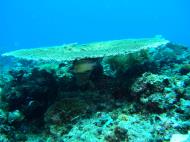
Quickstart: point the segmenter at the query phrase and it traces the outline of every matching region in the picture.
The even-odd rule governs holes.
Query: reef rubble
[[[1,71],[0,72],[0,141],[5,142],[51,142],[55,141],[60,142],[157,142],[187,142],[190,138],[189,134],[190,126],[190,49],[184,46],[172,43],[162,38],[152,38],[148,39],[118,40],[113,41],[92,43],[83,45],[77,44],[72,44],[49,48],[28,49],[15,51],[3,54],[0,58]],[[53,54],[52,50],[56,51]]]

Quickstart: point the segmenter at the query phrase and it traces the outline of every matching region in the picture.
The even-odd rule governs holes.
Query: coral
[[[12,123],[16,122],[20,122],[24,119],[24,115],[22,114],[23,113],[18,110],[14,110],[16,111],[10,112],[8,114],[8,123],[12,124]]]
[[[49,107],[45,114],[45,115],[44,119],[46,123],[53,124],[61,124],[70,122],[79,117],[83,114],[84,114],[87,108],[87,103],[79,99],[75,99],[69,98],[71,99],[63,99],[56,102]]]
[[[170,79],[167,76],[159,75],[148,73],[144,73],[142,76],[135,81],[131,88],[131,94],[133,98],[139,99],[139,102],[146,106],[148,110],[159,113],[167,110],[173,108],[175,103],[177,103],[177,95],[174,90],[169,89],[167,88],[172,86]]]
[[[108,76],[114,77],[118,74],[120,74],[126,72],[129,68],[138,64],[143,64],[143,62],[149,58],[148,55],[148,51],[146,50],[142,50],[139,52],[135,53],[131,53],[127,55],[120,55],[108,57],[104,57],[101,64],[103,68],[104,74]]]
[[[190,100],[180,99],[180,109],[186,118],[189,118],[190,114]]]
[[[126,131],[127,129],[128,140],[131,141],[143,141],[141,140],[145,141],[153,139],[152,138],[151,134],[153,131],[153,127],[151,125],[149,121],[143,122],[143,119],[142,121],[141,116],[135,115],[131,116],[128,116],[128,121],[119,121],[118,123],[118,127],[119,127],[125,130]]]
[[[39,71],[43,71],[44,70],[48,72],[49,73],[55,72],[56,76],[59,78],[71,79],[73,76],[71,70],[71,69],[73,65],[72,63],[68,62],[59,63],[55,62],[39,62],[35,65],[36,67],[36,69],[37,67]]]
[[[61,138],[61,136],[67,133],[68,133],[69,129],[68,128],[65,124],[57,125],[58,124],[54,124],[52,125],[48,125],[49,130],[51,134],[59,139]]]
[[[0,98],[1,98],[2,92],[3,90],[0,86]],[[0,99],[0,100],[1,100],[2,99]]]
[[[134,83],[131,88],[132,92],[132,95],[138,95],[138,94],[140,95],[144,94],[149,95],[153,92],[163,92],[164,88],[168,85],[169,81],[167,76],[158,75],[150,73],[147,73],[147,72],[143,74],[142,77],[138,78]]]
[[[14,51],[2,54],[4,55],[2,56],[13,56],[17,58],[29,60],[36,60],[55,61],[70,61],[78,59],[91,58],[96,58],[112,56],[119,55],[124,55],[135,52],[140,51],[140,50],[154,47],[158,47],[167,44],[169,41],[162,38],[148,38],[146,39],[136,39],[116,40],[110,41],[98,42],[86,44],[80,44],[82,45],[74,44],[75,45],[70,44],[66,45],[51,47],[44,48],[26,49]]]
[[[169,43],[165,44],[167,40],[161,39],[141,39],[136,40],[123,40],[103,42],[81,45],[76,44],[68,45],[64,45],[65,48],[57,47],[38,49],[21,50],[9,53],[11,54],[35,52],[40,51],[38,55],[33,54],[37,61],[28,61],[32,54],[25,56],[23,60],[15,60],[15,64],[4,64],[0,74],[0,86],[1,90],[0,97],[0,141],[39,141],[90,142],[115,142],[168,141],[172,140],[175,134],[186,134],[190,129],[189,112],[190,104],[190,73],[180,73],[180,69],[184,66],[189,64],[190,55],[190,51],[184,47]],[[62,56],[57,51],[61,51],[68,52]],[[46,53],[54,50],[58,50],[53,53],[47,55]],[[44,53],[43,58],[39,57]],[[67,56],[69,60],[64,60]],[[150,48],[145,51],[144,48]]]
[[[55,63],[42,63],[44,62],[41,63],[37,66],[40,71],[44,70],[50,73],[55,70],[58,70],[59,66],[59,64]]]
[[[180,73],[183,75],[185,75],[189,73],[190,71],[190,64],[187,64],[183,65],[180,69]]]
[[[1,134],[0,137],[0,141],[3,142],[10,142],[9,138],[4,134]]]
[[[105,139],[107,142],[128,142],[128,138],[127,131],[126,129],[120,127],[116,127],[114,130],[114,134],[112,135],[106,136]]]
[[[108,128],[111,128],[113,124],[113,120],[110,115],[104,112],[97,112],[94,116],[89,119],[83,119],[83,120],[78,122],[69,132],[67,135],[62,137],[62,140],[66,142],[75,141],[77,141],[76,140],[80,142],[84,141],[95,142],[103,142],[105,141],[104,137],[106,137],[103,135],[107,135],[111,133],[111,130]]]
[[[183,98],[187,100],[190,100],[190,87],[186,87],[188,88],[185,88],[184,93],[183,95],[185,96]]]
[[[188,52],[187,51],[189,50],[188,47],[187,47],[183,45],[172,43],[168,43],[167,46],[167,48],[169,48],[173,50],[175,52],[172,54],[176,54],[178,57],[182,55],[182,57],[186,57],[183,55],[188,55]]]
[[[0,109],[0,124],[2,124],[6,122],[7,122],[7,117],[8,115],[6,111],[2,109]]]
[[[0,104],[2,102],[2,94],[3,94],[3,89],[0,87]],[[1,105],[0,105],[1,106]],[[0,107],[1,108],[1,107]]]
[[[3,95],[5,99],[4,100],[8,103],[8,107],[9,111],[14,111],[18,109],[19,110],[23,112],[27,119],[39,119],[43,114],[46,110],[47,107],[52,103],[55,98],[57,94],[57,87],[56,78],[54,78],[54,74],[53,73],[49,73],[44,70],[40,71],[36,69],[33,69],[32,73],[27,76],[23,75],[26,73],[23,71],[12,71],[11,76],[12,74],[13,78],[10,82],[10,85],[5,88]]]
[[[170,142],[189,142],[190,140],[190,132],[187,133],[189,134],[173,134],[170,140]]]

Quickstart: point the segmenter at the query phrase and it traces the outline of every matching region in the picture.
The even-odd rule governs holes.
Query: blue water
[[[0,44],[1,52],[8,50],[12,50],[22,48],[27,48],[43,46],[57,45],[75,42],[82,43],[94,41],[128,38],[151,37],[159,33],[169,40],[187,45],[190,45],[190,0],[0,0]]]

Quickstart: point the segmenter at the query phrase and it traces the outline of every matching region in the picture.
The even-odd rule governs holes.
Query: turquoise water
[[[190,37],[189,27],[190,23],[190,17],[189,15],[190,11],[189,7],[190,3],[188,0],[130,0],[68,0],[70,1],[62,0],[32,0],[28,1],[22,0],[8,0],[10,1],[2,0],[0,2],[0,44],[1,50],[10,50],[22,48],[54,45],[66,43],[77,42],[81,43],[93,41],[127,38],[132,38],[151,37],[157,34],[161,34],[168,39],[175,42],[190,45],[189,37]]]

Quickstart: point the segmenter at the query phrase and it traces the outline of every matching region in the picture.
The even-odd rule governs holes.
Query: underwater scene
[[[17,1],[12,0],[8,1],[0,1],[0,116],[0,142],[190,142],[190,33],[189,29],[190,21],[190,12],[188,0],[162,0],[158,1],[146,0],[88,0],[72,0],[68,1],[62,0]]]

